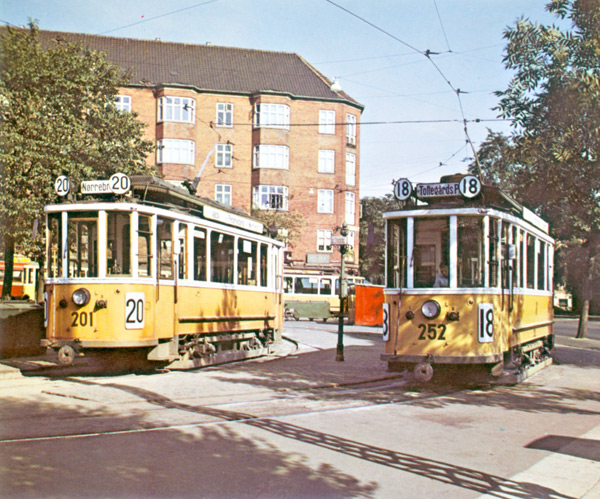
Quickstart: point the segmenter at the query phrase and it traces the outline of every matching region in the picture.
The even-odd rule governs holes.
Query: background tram
[[[474,176],[443,177],[439,184],[420,184],[415,190],[420,202],[411,202],[412,186],[405,179],[403,186],[407,206],[402,210],[385,213],[387,239],[386,246],[386,281],[384,312],[385,353],[381,355],[391,370],[413,369],[418,380],[428,381],[433,375],[434,367],[444,365],[479,365],[496,375],[511,371],[522,378],[526,369],[538,368],[550,362],[547,353],[553,343],[553,262],[554,242],[548,233],[548,224],[495,187],[483,185]]]
[[[13,277],[11,291],[11,296],[14,298],[36,300],[36,289],[37,277],[39,269],[39,264],[24,256],[16,255],[13,261]],[[0,260],[0,295],[3,288],[3,282],[5,266],[5,262]]]
[[[326,319],[340,312],[339,294],[340,278],[339,274],[327,274],[316,271],[299,271],[285,270],[283,280],[283,287],[286,316],[297,320],[301,318],[318,319]],[[364,283],[364,278],[357,276],[346,276],[348,287],[348,292],[351,293],[354,285]]]
[[[280,338],[283,321],[282,284],[282,244],[266,235],[262,224],[243,213],[191,195],[161,180],[147,176],[131,177],[131,190],[125,195],[109,194],[96,201],[67,202],[47,207],[47,273],[44,292],[46,337],[41,344],[57,351],[59,362],[69,365],[77,354],[108,349],[142,350],[150,361],[169,361],[173,367],[196,367],[262,355],[267,352],[270,343]]]

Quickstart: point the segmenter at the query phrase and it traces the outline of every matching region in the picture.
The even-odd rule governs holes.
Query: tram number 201
[[[145,293],[127,293],[125,303],[125,325],[126,329],[140,329],[144,328],[145,320]]]

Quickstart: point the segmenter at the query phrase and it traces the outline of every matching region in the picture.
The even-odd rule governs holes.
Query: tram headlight
[[[73,292],[72,296],[72,300],[74,304],[80,307],[86,305],[90,300],[91,296],[88,290],[84,288],[79,288]]]
[[[441,311],[441,307],[437,301],[433,300],[428,300],[421,306],[421,311],[426,318],[431,319],[435,319],[439,315]]]

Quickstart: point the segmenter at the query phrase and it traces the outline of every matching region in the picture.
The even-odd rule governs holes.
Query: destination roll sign
[[[416,184],[414,188],[408,179],[400,179],[395,183],[394,194],[397,200],[405,200],[413,194],[419,199],[426,199],[448,197],[456,197],[461,196],[467,199],[473,199],[479,195],[482,187],[479,178],[471,175],[466,175],[457,182]]]

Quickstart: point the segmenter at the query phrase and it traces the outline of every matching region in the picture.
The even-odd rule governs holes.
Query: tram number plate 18
[[[494,311],[493,304],[489,303],[480,303],[479,306],[478,329],[478,338],[480,343],[493,342],[494,328]]]
[[[390,331],[390,324],[389,307],[389,303],[383,303],[383,341],[389,341]]]
[[[138,292],[133,292],[129,293],[126,293],[125,310],[125,325],[126,329],[140,329],[144,328],[145,320],[145,294]]]

